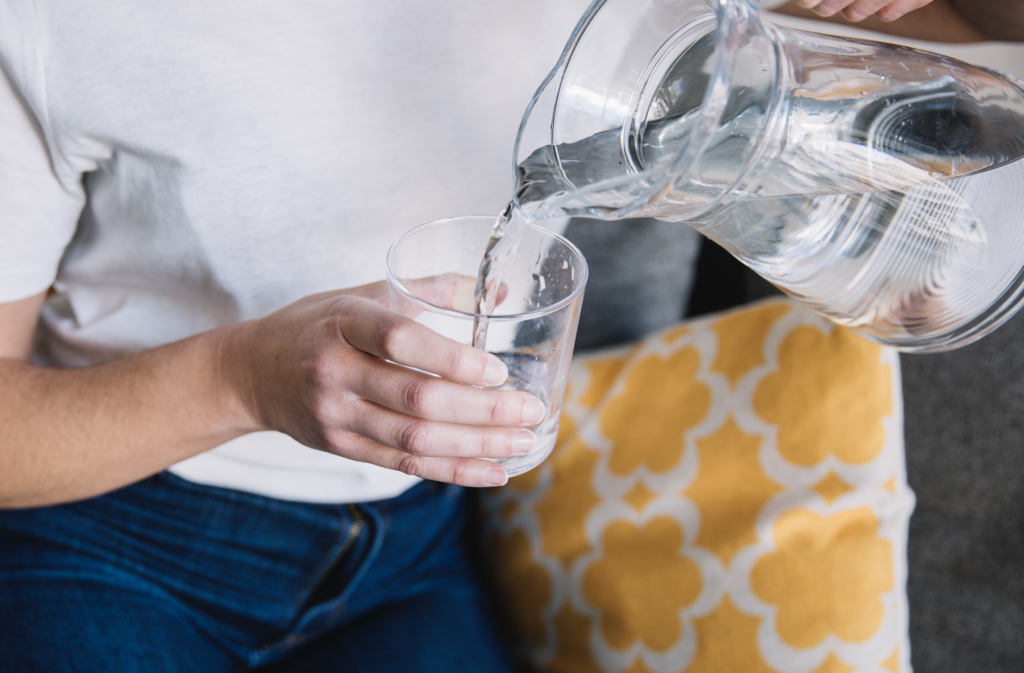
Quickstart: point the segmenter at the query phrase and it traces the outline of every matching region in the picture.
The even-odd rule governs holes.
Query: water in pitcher
[[[818,126],[827,133],[844,100],[807,100],[788,130],[793,135],[756,184],[722,204],[697,179],[677,188],[672,196],[682,211],[696,215],[688,221],[779,287],[838,321],[879,339],[904,334],[909,342],[949,331],[949,326],[998,298],[985,296],[989,289],[1008,285],[1000,275],[1017,274],[1024,230],[985,227],[1002,213],[1024,213],[1024,163],[1004,149],[1019,146],[1019,137],[1001,138],[999,134],[1021,134],[1021,117],[981,124],[941,90],[958,86],[955,80],[935,83],[930,97],[916,88],[900,101],[900,92],[888,92],[883,106],[861,105],[856,122],[863,134],[831,139],[828,147],[807,147]],[[618,128],[578,142],[542,147],[519,165],[516,195],[498,220],[480,268],[476,294],[478,314],[486,315],[493,309],[494,289],[500,284],[502,260],[514,257],[519,232],[528,220],[576,213],[600,217],[607,192],[600,187],[643,179],[644,171],[674,159],[690,134],[700,108],[647,122],[638,138],[623,140]],[[735,148],[758,129],[739,108],[703,154],[702,176],[733,175],[738,171]],[[482,324],[476,343],[481,346],[487,330]],[[831,171],[822,162],[832,161],[841,170]],[[984,195],[999,194],[998,205]]]

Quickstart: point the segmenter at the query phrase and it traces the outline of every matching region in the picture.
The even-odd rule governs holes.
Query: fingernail
[[[526,430],[518,430],[513,434],[512,441],[512,450],[515,455],[526,455],[536,445],[536,437],[533,432]]]
[[[483,383],[487,386],[497,386],[502,384],[508,379],[508,369],[506,365],[495,357],[489,355],[483,378]]]
[[[544,405],[534,397],[524,403],[522,414],[523,423],[527,425],[533,425],[540,422],[544,418],[545,412]]]
[[[502,468],[498,467],[499,468],[491,468],[485,471],[483,475],[484,481],[487,485],[494,486],[501,486],[508,482],[507,472]]]

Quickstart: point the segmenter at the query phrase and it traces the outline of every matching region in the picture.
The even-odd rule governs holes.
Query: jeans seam
[[[352,512],[364,511],[366,524],[363,528],[371,538],[370,547],[365,552],[341,593],[332,600],[322,603],[308,610],[300,612],[296,620],[284,636],[272,643],[254,651],[250,657],[250,666],[265,665],[285,650],[300,645],[310,639],[320,636],[338,626],[336,622],[341,615],[345,604],[375,561],[383,544],[385,525],[384,519],[373,507],[353,505],[347,505]],[[314,632],[305,632],[312,622],[326,613],[336,613],[330,623]],[[313,584],[310,591],[316,588]]]
[[[338,536],[328,552],[320,562],[312,580],[302,589],[297,594],[297,601],[298,611],[294,621],[289,626],[289,632],[293,629],[301,618],[301,614],[308,606],[308,602],[317,588],[343,559],[345,555],[353,545],[359,532],[353,525],[352,507],[339,507],[340,523]],[[344,513],[346,508],[349,512],[347,517]]]
[[[295,597],[296,613],[282,635],[253,649],[248,657],[250,666],[265,664],[268,656],[287,648],[300,644],[306,639],[300,632],[299,626],[304,620],[308,601],[317,588],[326,578],[332,569],[339,563],[354,541],[350,517],[345,516],[345,505],[337,506],[340,519],[336,539],[317,565],[313,577],[304,587],[297,592]]]

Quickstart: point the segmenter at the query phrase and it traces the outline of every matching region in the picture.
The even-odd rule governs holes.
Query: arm
[[[952,4],[964,18],[983,32],[988,39],[1010,41],[1024,41],[1024,4],[1018,0],[951,0]]]
[[[955,43],[977,42],[991,40],[1024,41],[1024,3],[1005,0],[794,0],[774,10],[781,13],[806,18],[814,18],[839,23],[859,22],[862,27],[879,32],[906,38]]]
[[[520,428],[538,420],[538,403],[525,393],[489,391],[467,385],[498,385],[508,373],[495,357],[448,341],[421,325],[387,310],[385,284],[377,284],[305,298],[261,320],[221,328],[105,365],[70,370],[35,367],[29,363],[30,344],[43,296],[0,305],[0,507],[39,506],[94,496],[131,483],[247,432],[271,429],[286,432],[308,446],[428,478],[474,486],[494,485],[506,479],[503,468],[477,458],[517,456],[532,447],[532,434]],[[441,379],[389,363],[386,359],[442,375]]]
[[[0,306],[0,460],[0,507],[36,506],[91,496],[131,483],[222,442],[238,436],[252,426],[242,405],[232,399],[231,390],[222,379],[217,356],[227,334],[211,333],[104,366],[70,370],[41,368],[29,365],[30,345],[44,295]]]

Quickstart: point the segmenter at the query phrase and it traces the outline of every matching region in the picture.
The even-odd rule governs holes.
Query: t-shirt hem
[[[254,464],[213,453],[207,453],[169,467],[168,471],[185,480],[206,486],[224,488],[279,500],[317,504],[340,504],[377,501],[397,497],[420,482],[420,478],[389,470],[385,479],[379,474],[368,475],[347,470],[336,472]],[[384,468],[374,468],[376,473]],[[369,469],[375,466],[362,466]]]

